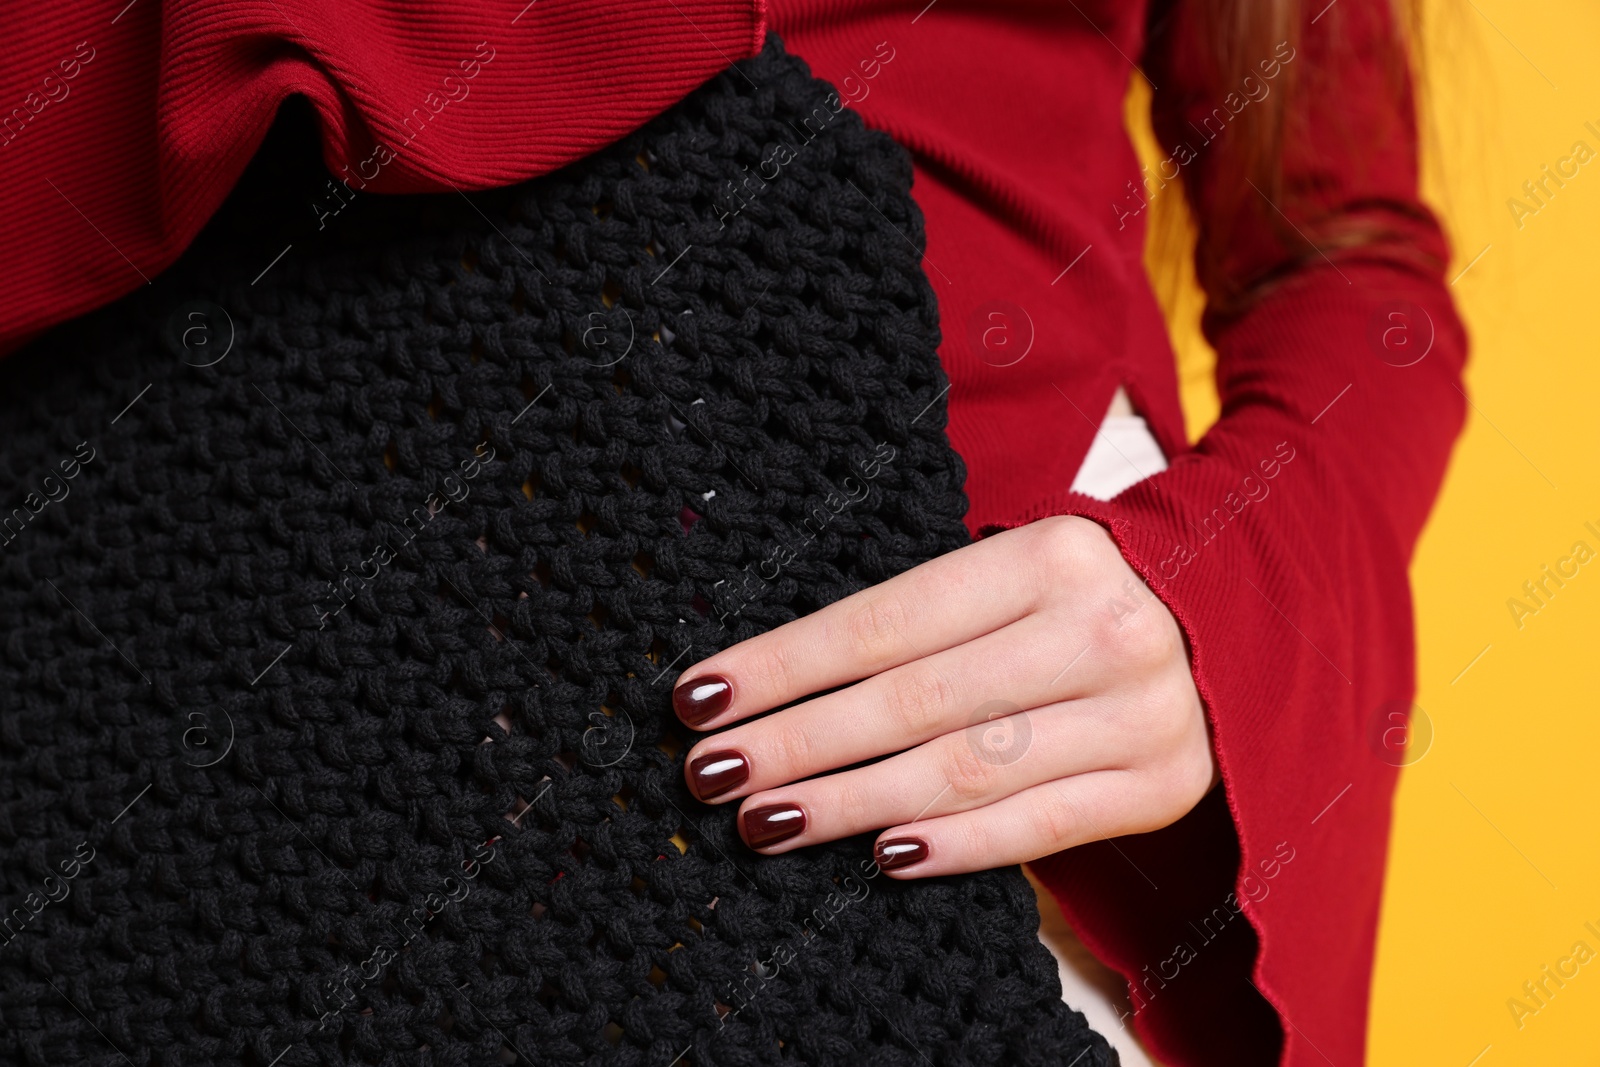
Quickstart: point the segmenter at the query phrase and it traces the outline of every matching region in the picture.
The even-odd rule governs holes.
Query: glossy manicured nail
[[[881,870],[896,870],[918,863],[926,859],[929,854],[929,847],[924,841],[914,838],[897,838],[882,841],[876,844],[874,849],[875,861]]]
[[[743,784],[749,778],[750,770],[748,761],[744,755],[736,751],[725,750],[707,753],[690,760],[689,767],[691,785],[698,798],[704,801],[723,794]]]
[[[726,710],[730,706],[732,698],[732,687],[729,681],[719,675],[706,675],[680,684],[673,692],[673,703],[676,714],[688,725],[698,727]]]
[[[746,840],[752,848],[759,849],[773,845],[793,837],[804,831],[807,817],[801,808],[792,804],[777,804],[752,808],[744,813],[743,820]]]

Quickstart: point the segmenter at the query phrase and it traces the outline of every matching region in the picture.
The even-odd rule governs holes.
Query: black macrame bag
[[[689,737],[668,708],[677,673],[702,657],[965,543],[962,463],[946,441],[935,296],[919,265],[924,236],[905,151],[863,123],[774,40],[634,135],[557,174],[495,193],[383,198],[327,181],[305,111],[289,109],[228,204],[178,264],[133,296],[49,334],[0,367],[0,1061],[9,1064],[576,1064],[678,1067],[769,1063],[1103,1067],[1116,1056],[1063,1002],[1029,887],[1017,869],[897,884],[870,865],[870,837],[760,858],[734,832],[735,807],[697,804],[682,780]]]

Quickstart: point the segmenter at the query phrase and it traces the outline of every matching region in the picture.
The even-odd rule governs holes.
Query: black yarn
[[[775,40],[633,136],[555,175],[497,192],[390,199],[328,185],[301,128],[286,116],[221,214],[177,265],[127,299],[48,335],[0,367],[0,910],[0,1062],[36,1064],[444,1064],[742,1065],[766,1063],[1103,1067],[1116,1055],[1064,1004],[1028,886],[1017,869],[896,884],[871,868],[869,836],[764,859],[739,842],[731,806],[701,806],[686,791],[681,760],[693,737],[670,716],[669,693],[681,670],[708,654],[964,544],[963,466],[946,439],[935,296],[919,265],[924,240],[906,152],[863,124]]]

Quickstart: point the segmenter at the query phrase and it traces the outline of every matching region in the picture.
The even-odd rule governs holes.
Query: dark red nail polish
[[[726,710],[732,704],[732,684],[723,677],[716,675],[707,675],[679,684],[673,692],[673,703],[676,714],[688,725],[698,727]]]
[[[875,860],[880,870],[894,870],[906,867],[925,860],[929,854],[929,848],[925,841],[914,838],[897,838],[882,841],[876,844],[874,850]]]
[[[801,808],[792,804],[778,804],[751,808],[743,814],[743,821],[746,840],[752,848],[763,848],[791,838],[803,832],[806,826],[806,816]]]
[[[748,780],[750,771],[749,764],[745,756],[737,751],[726,750],[707,753],[691,760],[689,764],[690,779],[693,790],[699,799],[708,800],[734,789]]]

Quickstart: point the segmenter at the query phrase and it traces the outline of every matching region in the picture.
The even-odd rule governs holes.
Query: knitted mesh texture
[[[946,440],[935,296],[919,265],[924,238],[905,151],[828,102],[831,89],[774,40],[632,136],[554,175],[494,192],[387,198],[327,183],[305,114],[290,108],[219,215],[177,265],[129,298],[47,335],[0,366],[0,620],[0,1061],[33,1064],[428,1064],[749,1065],[766,1063],[1102,1067],[1116,1056],[1066,1005],[1020,870],[896,883],[870,865],[870,835],[761,858],[739,840],[734,805],[700,805],[685,787],[682,759],[696,737],[671,715],[670,692],[684,666],[966,543],[962,463]]]

